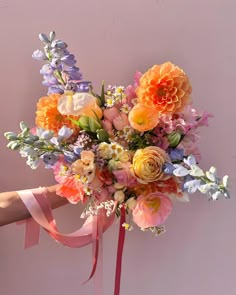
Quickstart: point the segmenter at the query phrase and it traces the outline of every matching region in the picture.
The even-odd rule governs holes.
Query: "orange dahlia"
[[[71,118],[75,120],[78,119],[78,116],[73,116],[63,115],[59,112],[57,108],[58,104],[58,101],[60,97],[60,94],[51,94],[51,95],[40,98],[37,104],[36,117],[36,124],[37,126],[45,129],[52,130],[56,133],[58,132],[63,125],[67,126],[69,128],[77,129],[77,128],[72,121],[68,119]]]
[[[189,102],[190,98],[191,90],[191,86],[188,78],[184,71],[170,62],[167,62],[161,65],[155,65],[150,69],[141,77],[139,86],[136,91],[139,103],[149,106],[154,107],[158,112],[163,113],[172,113],[181,111],[184,106]]]

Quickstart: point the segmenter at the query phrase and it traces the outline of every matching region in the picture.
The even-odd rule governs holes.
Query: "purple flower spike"
[[[44,61],[42,60],[47,60],[47,58],[44,52],[40,50],[37,50],[33,52],[32,57],[37,60]]]
[[[168,175],[172,175],[174,170],[176,169],[173,164],[167,163],[164,164],[164,170],[163,168],[164,173]]]
[[[169,149],[168,153],[172,161],[181,161],[183,159],[184,151],[183,149]]]
[[[56,162],[57,162],[58,158],[55,154],[51,153],[45,153],[43,156],[43,160],[46,166],[46,168],[52,168]]]
[[[61,61],[66,64],[66,65],[71,67],[75,65],[76,63],[76,62],[75,58],[73,54],[68,54],[70,55],[67,55],[61,58]]]

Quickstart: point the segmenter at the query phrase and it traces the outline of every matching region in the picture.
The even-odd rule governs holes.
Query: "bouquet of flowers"
[[[42,161],[46,168],[52,169],[58,183],[57,194],[74,204],[83,203],[84,209],[81,218],[99,215],[101,209],[108,217],[114,214],[118,217],[130,216],[128,223],[123,217],[121,227],[129,232],[136,224],[142,231],[150,230],[157,235],[165,231],[164,224],[170,214],[175,201],[185,202],[189,201],[189,195],[198,191],[207,195],[209,200],[216,200],[221,196],[229,199],[228,176],[219,178],[213,165],[207,172],[199,167],[200,153],[197,147],[200,127],[207,126],[210,114],[206,112],[200,113],[193,108],[191,97],[191,85],[189,79],[183,70],[170,62],[154,66],[144,73],[136,72],[133,84],[126,87],[101,85],[101,93],[96,93],[91,82],[83,80],[81,71],[76,65],[75,56],[68,51],[68,45],[63,41],[55,39],[55,33],[51,32],[49,36],[40,33],[39,38],[44,44],[44,49],[35,51],[32,57],[44,63],[40,71],[43,76],[43,85],[48,87],[47,96],[40,98],[37,104],[36,117],[36,127],[31,128],[22,121],[20,125],[21,133],[6,132],[5,136],[9,140],[8,148],[19,151],[22,157],[26,157],[28,165],[34,170]]]

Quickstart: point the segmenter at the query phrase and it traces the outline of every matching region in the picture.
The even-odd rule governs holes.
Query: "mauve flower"
[[[131,169],[131,163],[127,162],[125,163],[121,163],[119,167],[121,169],[117,170],[114,170],[113,173],[114,174],[116,179],[118,183],[127,187],[132,187],[137,184],[137,180],[134,176]]]
[[[40,72],[40,74],[45,75],[52,75],[55,69],[49,64],[44,64],[41,69]]]
[[[53,76],[49,75],[44,75],[44,80],[42,82],[43,85],[46,86],[52,86],[57,83],[57,79]]]
[[[62,62],[66,64],[66,65],[71,67],[75,65],[76,63],[75,56],[73,54],[69,54],[67,55],[62,57],[61,60]]]
[[[105,119],[103,120],[102,121],[102,125],[105,130],[110,134],[113,130],[111,121],[110,121],[106,119]]]
[[[159,192],[153,192],[153,193],[146,195],[147,196],[142,195],[138,197],[136,206],[135,207],[133,211],[133,220],[139,227],[144,229],[147,228],[152,227],[159,226],[165,222],[171,212],[172,208],[172,203],[168,197],[163,194]]]
[[[43,161],[45,164],[47,169],[48,168],[52,168],[55,164],[57,162],[58,156],[52,153],[45,153],[43,156]]]
[[[113,124],[117,131],[118,130],[123,130],[126,126],[130,125],[129,122],[127,115],[124,113],[120,113],[118,116],[113,119]]]
[[[110,107],[112,108],[108,108],[104,110],[103,114],[105,119],[106,119],[112,122],[119,114],[119,110],[115,107]]]

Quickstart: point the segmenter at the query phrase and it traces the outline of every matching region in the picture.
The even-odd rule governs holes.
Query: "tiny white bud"
[[[117,190],[119,191],[116,191],[114,195],[114,199],[119,202],[120,202],[124,201],[125,197],[125,195],[123,191],[121,190]]]

